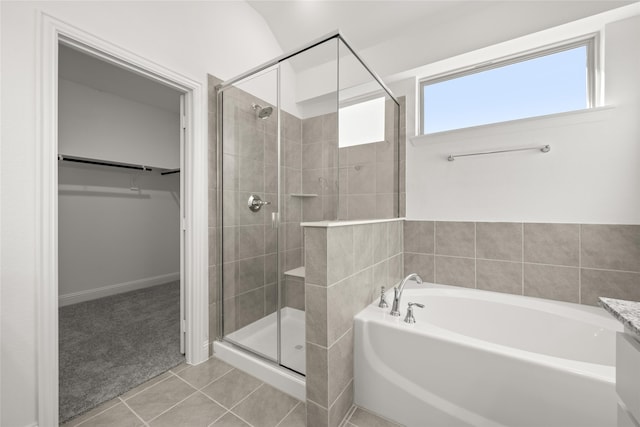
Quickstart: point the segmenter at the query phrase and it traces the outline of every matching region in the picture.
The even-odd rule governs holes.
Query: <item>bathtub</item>
[[[615,359],[615,333],[623,327],[601,308],[449,286],[427,285],[419,289],[405,289],[402,299],[402,318],[390,317],[388,309],[380,309],[373,303],[355,317],[355,404],[410,427],[442,426],[541,427],[604,427],[616,425]],[[407,302],[424,303],[426,308],[415,310],[416,324],[403,323]]]

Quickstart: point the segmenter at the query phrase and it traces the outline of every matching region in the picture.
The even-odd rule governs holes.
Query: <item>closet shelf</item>
[[[58,154],[58,161],[64,161],[101,166],[114,167],[126,169],[135,170],[146,172],[155,172],[164,175],[179,173],[181,169],[170,169],[134,164],[98,159],[86,158],[61,154]]]

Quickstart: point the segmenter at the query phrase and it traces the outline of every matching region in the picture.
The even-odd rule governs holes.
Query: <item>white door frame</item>
[[[185,96],[187,128],[183,159],[187,173],[182,176],[184,182],[184,225],[185,229],[184,260],[186,326],[186,363],[197,364],[206,360],[208,356],[208,151],[205,129],[207,110],[206,92],[200,82],[180,74],[64,22],[41,11],[38,15],[36,92],[39,117],[34,165],[36,172],[36,240],[37,346],[38,427],[58,426],[58,195],[57,135],[58,69],[58,43],[63,43],[183,92]]]

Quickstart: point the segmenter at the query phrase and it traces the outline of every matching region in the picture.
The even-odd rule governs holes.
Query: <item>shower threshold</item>
[[[227,341],[215,341],[214,346],[214,351],[217,357],[228,363],[253,375],[259,379],[288,394],[300,400],[305,400],[305,377],[296,372],[305,373],[305,328],[304,311],[286,307],[281,310],[281,324],[282,328],[281,339],[282,346],[281,357],[282,367],[267,359],[275,360],[277,356],[277,313],[273,313],[238,330],[226,336]],[[263,358],[252,354],[242,348],[249,349],[263,356]]]

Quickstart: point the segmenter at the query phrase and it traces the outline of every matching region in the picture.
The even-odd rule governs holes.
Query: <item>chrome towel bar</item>
[[[450,154],[447,159],[449,161],[454,161],[458,157],[462,157],[484,155],[511,152],[530,150],[538,150],[544,153],[548,153],[551,149],[550,145],[545,145],[541,147],[538,146],[532,147],[500,150],[481,152],[461,154],[455,154],[457,155]]]

